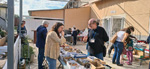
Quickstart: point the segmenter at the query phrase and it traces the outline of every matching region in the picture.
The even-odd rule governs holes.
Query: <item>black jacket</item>
[[[104,50],[104,42],[106,42],[110,39],[109,38],[105,30],[103,29],[105,28],[103,28],[99,26],[98,25],[97,29],[94,30],[90,29],[88,35],[88,41],[87,39],[88,43],[88,52],[89,50],[90,54],[95,55],[100,53],[104,51],[103,48]],[[91,43],[90,40],[91,39],[93,38],[93,33],[95,33],[96,32],[94,39],[95,39],[95,43]]]
[[[73,37],[77,37],[78,34],[76,30],[74,31],[73,31],[72,35]]]

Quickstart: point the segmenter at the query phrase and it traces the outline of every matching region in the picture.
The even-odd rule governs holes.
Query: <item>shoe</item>
[[[116,64],[116,62],[112,62],[112,64]]]
[[[132,63],[130,63],[127,65],[132,65]]]
[[[116,64],[119,66],[123,66],[123,64]]]

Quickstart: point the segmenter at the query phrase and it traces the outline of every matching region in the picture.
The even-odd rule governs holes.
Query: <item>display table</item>
[[[150,46],[149,45],[137,43],[134,44],[134,49],[140,51],[144,52],[143,53],[142,57],[140,56],[139,60],[140,58],[140,64],[141,66],[143,61],[147,62],[145,61],[150,59],[149,58],[145,58],[145,49],[149,47],[146,46]],[[149,54],[149,51],[148,52]]]
[[[105,62],[93,56],[88,56],[80,51],[79,49],[75,49],[70,46],[64,46],[60,48],[60,52],[61,50],[60,56],[58,60],[59,60],[60,64],[58,68],[67,69],[109,69],[113,68],[110,66]]]

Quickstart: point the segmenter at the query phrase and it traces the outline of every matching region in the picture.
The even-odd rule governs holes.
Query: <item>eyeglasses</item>
[[[89,26],[95,23],[91,23],[87,25],[89,25]]]

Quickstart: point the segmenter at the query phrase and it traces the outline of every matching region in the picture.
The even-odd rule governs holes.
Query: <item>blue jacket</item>
[[[27,33],[26,27],[24,26],[25,27],[21,27],[21,34],[23,34]],[[18,25],[17,32],[19,35],[19,27]]]
[[[42,26],[39,26],[36,31],[37,31],[36,35],[37,34],[36,46],[39,48],[45,48],[45,43],[47,32],[47,31],[46,27]]]

